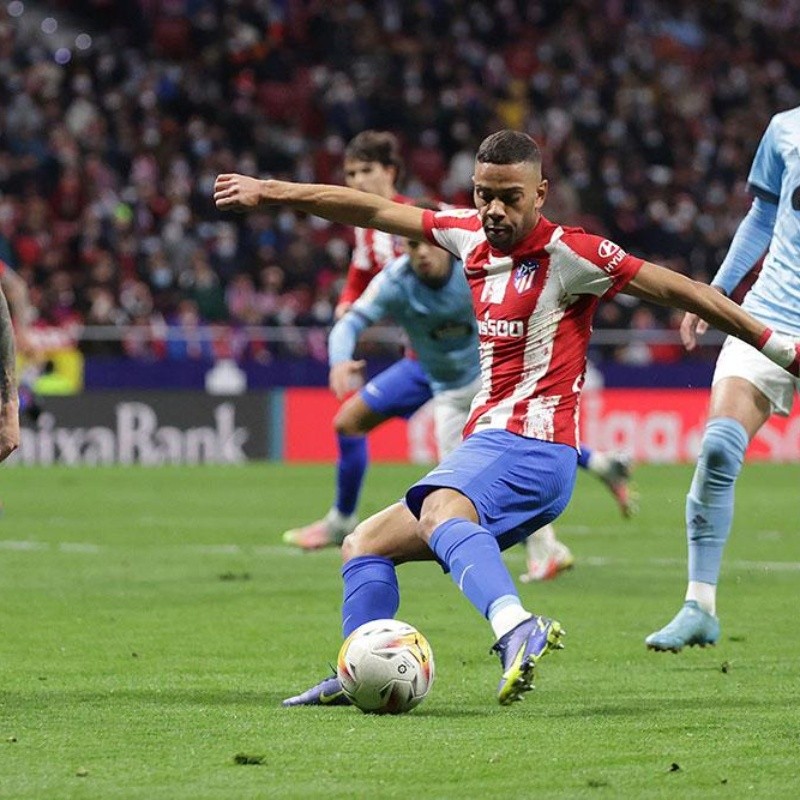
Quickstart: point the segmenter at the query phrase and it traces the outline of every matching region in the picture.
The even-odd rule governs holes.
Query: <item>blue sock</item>
[[[490,606],[500,598],[518,598],[518,594],[501,554],[496,540],[485,528],[464,518],[455,518],[440,524],[435,530],[430,540],[430,546],[441,561],[447,565],[454,582],[481,614],[488,618]]]
[[[399,591],[394,563],[389,559],[378,556],[367,555],[354,557],[341,568],[344,582],[342,613],[342,630],[345,638],[360,625],[373,620],[393,618],[399,606]]]
[[[686,501],[686,517],[688,548],[688,566],[689,580],[713,584],[717,583],[720,571],[723,548],[729,536],[733,515],[735,481],[740,471],[748,444],[748,433],[738,421],[728,418],[714,418],[707,423],[692,483]]]
[[[368,462],[367,440],[365,436],[350,436],[342,434],[337,434],[339,453],[339,458],[337,462],[337,488],[335,506],[341,514],[346,516],[352,514],[356,509]]]
[[[590,459],[592,455],[592,449],[583,443],[581,443],[579,447],[578,456],[578,467],[585,469],[588,469]]]

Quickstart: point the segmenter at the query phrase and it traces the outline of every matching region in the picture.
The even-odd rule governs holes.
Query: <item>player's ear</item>
[[[537,211],[541,209],[545,202],[549,187],[548,179],[542,179],[536,189],[536,194],[535,207]]]

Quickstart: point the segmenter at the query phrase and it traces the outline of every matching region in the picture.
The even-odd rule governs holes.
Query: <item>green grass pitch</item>
[[[281,709],[279,701],[324,676],[338,649],[340,585],[338,552],[299,553],[280,545],[280,531],[324,513],[330,501],[332,468],[264,464],[238,468],[140,469],[2,469],[0,491],[5,508],[0,532],[0,798],[348,798],[623,797],[800,797],[797,603],[800,585],[799,466],[747,466],[740,480],[734,531],[726,556],[719,600],[723,629],[719,647],[673,655],[646,652],[642,639],[678,610],[685,584],[683,503],[691,467],[641,467],[636,474],[643,501],[640,517],[624,522],[602,486],[583,474],[559,529],[579,560],[574,570],[551,583],[520,587],[528,609],[557,617],[567,630],[566,648],[542,662],[535,691],[514,707],[500,708],[493,697],[499,674],[490,628],[432,563],[400,567],[401,618],[416,625],[431,639],[438,675],[429,699],[408,716],[374,718],[350,708]],[[369,472],[363,511],[368,513],[397,498],[422,468],[382,466]],[[521,547],[505,556],[515,576],[525,565]]]

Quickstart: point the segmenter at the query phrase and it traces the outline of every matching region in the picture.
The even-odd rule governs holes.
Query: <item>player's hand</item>
[[[334,318],[336,322],[341,319],[353,305],[351,301],[340,301],[336,306],[334,312]]]
[[[690,352],[697,346],[697,338],[705,333],[708,329],[708,323],[695,314],[688,311],[684,316],[680,326],[680,334],[681,340],[686,350]]]
[[[238,174],[221,174],[216,177],[214,188],[214,200],[218,209],[226,211],[235,211],[242,212],[254,209],[262,203],[271,201],[265,190],[269,182]]]
[[[0,409],[0,461],[4,460],[16,450],[20,442],[19,403],[15,400],[11,402],[4,403]]]
[[[358,361],[350,360],[338,363],[331,367],[329,375],[329,382],[330,388],[338,400],[341,400],[349,394],[358,389],[364,384],[366,363],[363,359]]]

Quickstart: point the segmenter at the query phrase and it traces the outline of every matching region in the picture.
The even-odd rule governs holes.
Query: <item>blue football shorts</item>
[[[433,397],[428,380],[418,360],[404,357],[377,375],[360,390],[359,394],[372,411],[387,417],[409,418],[423,405]]]
[[[493,429],[472,434],[453,452],[407,491],[405,501],[410,511],[419,519],[424,498],[438,488],[452,488],[470,499],[478,512],[480,524],[496,538],[501,549],[506,549],[558,517],[566,507],[572,495],[577,467],[577,450],[567,445],[523,437],[506,431]]]

